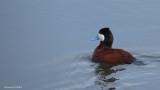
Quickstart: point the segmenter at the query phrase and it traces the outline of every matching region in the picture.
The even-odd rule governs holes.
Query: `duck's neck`
[[[105,43],[102,41],[100,41],[100,46],[99,44],[100,47],[103,46],[110,48],[112,48],[112,43]]]

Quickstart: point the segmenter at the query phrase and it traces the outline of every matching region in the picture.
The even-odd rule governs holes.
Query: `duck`
[[[111,63],[117,63],[130,64],[135,61],[136,61],[136,59],[133,55],[132,57],[132,54],[122,49],[118,49],[112,48],[113,41],[114,39],[113,35],[111,31],[107,26],[106,28],[104,28],[100,29],[98,35],[91,40],[100,40],[100,43],[94,51],[92,55],[92,61],[98,62]]]

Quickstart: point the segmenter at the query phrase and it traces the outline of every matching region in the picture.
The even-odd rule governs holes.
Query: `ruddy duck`
[[[104,28],[100,29],[98,36],[97,36],[91,40],[100,40],[100,44],[99,45],[95,50],[92,56],[92,60],[98,62],[114,63],[124,63],[129,64],[134,61],[136,61],[136,58],[134,57],[128,52],[121,49],[113,49],[112,47],[113,39],[114,41],[113,35],[109,28]]]

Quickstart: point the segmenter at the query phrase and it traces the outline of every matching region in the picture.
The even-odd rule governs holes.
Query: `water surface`
[[[150,89],[158,90],[160,81],[159,73],[160,59],[160,35],[159,37],[160,29],[160,20],[159,22],[160,14],[159,10],[160,8],[160,0],[129,0],[131,1],[123,0],[103,0],[99,1],[95,0],[66,0],[28,0],[24,1],[16,0],[1,0],[0,3],[0,72],[0,89],[5,90],[5,86],[11,87],[14,86],[21,86],[21,90],[104,90],[108,89],[113,90],[115,89],[120,90],[152,90]],[[91,38],[97,35],[98,31],[104,27],[110,27],[114,36],[113,48],[121,48],[130,52],[140,61],[132,64],[114,65],[115,66],[102,63],[95,63],[91,61],[91,54],[99,43],[99,41],[91,42]],[[16,89],[18,88],[12,88],[12,90]]]

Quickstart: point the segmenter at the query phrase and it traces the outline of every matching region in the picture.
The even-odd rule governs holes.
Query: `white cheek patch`
[[[100,41],[104,41],[105,38],[104,35],[99,33],[98,36]]]

